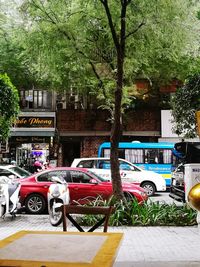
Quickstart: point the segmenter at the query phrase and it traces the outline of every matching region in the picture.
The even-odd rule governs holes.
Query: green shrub
[[[110,216],[109,225],[112,226],[120,226],[124,225],[129,226],[191,226],[197,224],[196,219],[197,213],[186,204],[181,205],[183,206],[178,206],[175,204],[170,204],[155,202],[151,202],[140,205],[135,201],[115,201],[112,199],[109,201],[104,201],[100,198],[96,199],[98,200],[93,201],[88,204],[90,206],[107,206],[111,204],[116,207],[115,213]],[[87,226],[91,226],[92,225],[99,220],[100,216],[89,215],[85,215],[78,218],[80,224]]]

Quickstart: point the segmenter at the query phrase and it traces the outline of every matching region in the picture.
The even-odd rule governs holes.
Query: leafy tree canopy
[[[114,89],[116,74],[116,51],[113,45],[112,36],[101,0],[96,1],[90,0],[86,1],[78,0],[61,1],[24,0],[21,7],[24,17],[23,31],[20,37],[26,50],[31,63],[29,68],[38,82],[49,87],[64,89],[74,88],[99,95],[102,100],[110,99],[112,94],[108,94]],[[184,79],[192,63],[189,59],[197,49],[196,42],[198,33],[195,28],[198,22],[195,18],[195,7],[192,1],[167,0],[156,1],[140,0],[131,1],[127,9],[126,23],[126,50],[124,66],[124,82],[129,90],[133,90],[132,85],[135,77],[141,77],[149,79],[154,89],[161,84],[169,82],[175,77],[179,79]],[[120,15],[121,1],[108,1],[114,25],[119,39],[120,29]]]
[[[173,78],[183,77],[188,69],[186,64],[188,57],[196,49],[197,32],[194,27],[198,24],[195,20],[194,11],[196,1],[186,0],[112,0],[58,0],[22,0],[23,3],[21,7],[24,17],[23,30],[19,40],[28,54],[30,65],[29,70],[33,73],[38,83],[54,88],[70,90],[74,88],[83,92],[90,92],[101,96],[108,107],[113,111],[111,135],[111,169],[113,185],[113,193],[122,198],[121,181],[119,172],[118,153],[117,147],[122,131],[122,109],[125,99],[124,89],[133,90],[133,82],[136,77],[148,78],[151,83],[151,89],[158,90],[160,84],[168,82]]]
[[[0,67],[0,73],[7,73],[8,75],[18,88],[30,88],[33,86],[34,82],[33,74],[30,71],[30,61],[29,52],[25,48],[20,39],[22,36],[22,30],[20,26],[22,22],[17,12],[16,7],[16,3],[11,0],[2,0],[0,7],[0,52],[1,56]]]
[[[11,82],[9,78],[6,74],[0,74],[0,136],[5,140],[8,136],[10,131],[10,127],[11,127],[19,112],[19,99],[18,92],[14,85]]]
[[[196,127],[196,111],[200,110],[200,74],[198,73],[188,78],[185,83],[184,86],[178,89],[171,101],[172,106],[173,126],[173,130],[176,134],[181,135],[187,138],[193,138],[197,136]]]

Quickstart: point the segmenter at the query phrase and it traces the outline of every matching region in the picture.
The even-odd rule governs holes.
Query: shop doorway
[[[42,163],[41,164],[41,165],[46,162],[49,158],[49,144],[47,143],[30,143],[26,144],[22,144],[16,147],[16,164],[21,167],[31,172],[33,172],[33,165],[36,160]]]
[[[80,158],[80,142],[64,142],[63,145],[63,166],[71,166],[71,164],[74,158]]]

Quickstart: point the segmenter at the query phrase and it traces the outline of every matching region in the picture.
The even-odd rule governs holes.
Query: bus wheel
[[[153,196],[155,193],[156,189],[154,184],[150,182],[145,182],[141,184],[141,187],[146,191],[148,196]]]

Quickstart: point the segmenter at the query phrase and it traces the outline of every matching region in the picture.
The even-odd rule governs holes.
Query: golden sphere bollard
[[[200,211],[200,183],[197,184],[191,188],[188,194],[188,202],[191,207],[192,208],[198,211]]]
[[[188,194],[188,202],[191,208],[195,209],[196,211],[197,209],[197,217],[196,222],[197,220],[198,227],[200,230],[200,184],[197,184],[193,186],[190,190]]]

